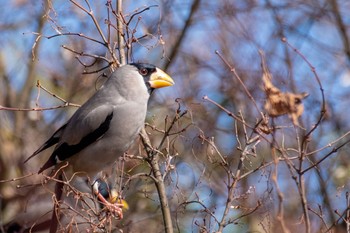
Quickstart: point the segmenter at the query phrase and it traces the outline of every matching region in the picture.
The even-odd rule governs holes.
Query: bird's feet
[[[96,179],[92,186],[92,188],[94,193],[96,197],[97,197],[101,204],[101,208],[106,210],[110,213],[111,213],[113,217],[119,220],[123,219],[123,208],[128,208],[128,207],[127,203],[119,198],[118,197],[118,193],[114,188],[110,189],[108,184],[100,179]]]
[[[122,203],[114,202],[116,203],[111,203],[104,198],[101,194],[102,193],[95,193],[100,201],[101,201],[103,205],[115,218],[119,220],[123,219],[123,213],[122,209],[124,206],[124,204]]]

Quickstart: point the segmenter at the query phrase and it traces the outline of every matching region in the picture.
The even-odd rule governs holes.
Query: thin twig
[[[314,168],[316,167],[322,162],[330,156],[335,153],[341,148],[348,144],[349,142],[350,144],[350,139],[346,141],[337,147],[334,148],[328,153],[315,163],[309,167],[304,169],[305,170],[300,171],[300,174],[304,174],[309,171],[309,170]]]
[[[110,63],[112,62],[108,59],[106,57],[92,54],[90,54],[83,52],[79,52],[74,49],[67,47],[69,46],[63,45],[62,44],[62,48],[63,48],[79,56],[89,57],[94,58],[97,60],[99,59],[103,60],[108,63]],[[85,63],[84,66],[86,66]]]
[[[248,97],[252,102],[258,113],[260,113],[261,117],[264,118],[264,116],[262,112],[260,110],[254,98],[251,94],[249,90],[248,90],[246,86],[238,74],[236,70],[221,54],[217,49],[215,52],[219,57],[226,65],[234,75],[237,79],[239,81]]]
[[[233,113],[224,107],[208,97],[206,95],[202,97],[202,99],[207,101],[213,104],[222,110],[229,116],[233,118],[237,121],[241,122],[243,124],[247,127],[254,130],[255,134],[256,133],[267,142],[269,143],[273,143],[257,128],[259,125],[260,124],[255,124],[257,125],[253,126],[249,124]]]
[[[284,197],[283,193],[280,188],[278,182],[278,168],[279,160],[277,155],[276,154],[276,150],[271,146],[271,154],[273,158],[274,164],[274,169],[272,175],[272,180],[276,188],[276,190],[278,198],[278,206],[277,221],[279,222],[282,229],[282,232],[287,233],[291,232],[290,231],[287,227],[285,222],[284,219]]]
[[[70,106],[78,107],[81,105],[77,105],[68,103],[67,104],[61,105],[50,107],[32,108],[23,108],[9,107],[1,106],[0,104],[0,110],[11,111],[41,111],[54,110],[67,107]]]
[[[55,98],[56,98],[64,103],[65,104],[51,107],[43,107],[29,108],[13,107],[9,107],[1,106],[0,104],[0,110],[13,111],[41,111],[54,110],[71,106],[75,107],[79,107],[82,105],[71,103],[62,98],[50,91],[48,89],[41,85],[39,80],[37,80],[37,82],[36,86],[40,89],[44,90],[47,93]]]
[[[300,51],[296,48],[291,45],[286,38],[282,38],[282,42],[286,43],[287,46],[291,48],[295,52],[304,60],[311,70],[319,86],[319,87],[321,94],[322,100],[320,114],[318,119],[316,123],[304,137],[303,144],[302,142],[303,147],[304,147],[307,141],[307,139],[312,133],[320,124],[323,119],[323,118],[326,113],[326,102],[325,98],[324,91],[321,81],[317,74],[316,69]]]
[[[229,114],[227,115],[242,123],[244,123],[240,117],[239,117],[219,104],[214,101],[207,96],[206,95],[202,97],[202,99],[211,103],[215,105],[225,112],[225,113]],[[246,126],[252,129],[254,128],[254,127],[246,123]]]
[[[76,33],[69,32],[65,33],[61,33],[49,36],[42,36],[48,39],[51,39],[56,37],[65,36],[78,36],[86,39],[91,41],[102,45],[105,46],[105,43],[91,37],[84,35],[86,34],[80,33]]]
[[[129,20],[128,21],[127,23],[126,21],[126,25],[129,25],[132,20],[135,16],[140,14],[148,10],[150,10],[150,8],[154,7],[158,7],[158,5],[150,5],[152,6],[148,6],[141,10],[136,12],[130,16]]]
[[[318,153],[323,150],[327,148],[329,148],[334,144],[341,140],[350,134],[350,131],[347,132],[338,138],[333,141],[330,142],[326,145],[320,148],[310,152],[306,153],[305,156],[308,156]]]
[[[227,170],[230,172],[227,172],[228,178],[228,183],[227,187],[228,191],[228,195],[227,197],[224,211],[220,221],[218,222],[219,228],[218,227],[218,232],[223,232],[224,228],[231,222],[227,221],[227,217],[231,208],[233,200],[234,200],[234,195],[238,182],[241,178],[241,174],[243,166],[243,163],[246,157],[246,153],[244,153],[246,146],[245,149],[240,153],[240,157],[235,174],[233,176],[233,172],[231,172],[229,168]],[[235,122],[236,131],[236,135],[238,135],[237,126],[237,122]],[[244,123],[244,119],[240,122]]]
[[[314,210],[310,207],[309,206],[309,211],[310,211],[320,218],[320,219],[325,227],[328,229],[328,225],[327,224],[324,215],[323,217],[323,212],[321,207],[319,204],[319,208],[320,212],[319,214],[316,210]],[[318,231],[316,232],[320,232],[322,231]]]
[[[89,8],[89,10],[88,10],[75,1],[74,0],[70,0],[73,4],[84,12],[88,15],[89,15],[92,20],[94,24],[96,29],[101,37],[103,41],[103,45],[107,48],[115,63],[115,65],[120,66],[120,63],[115,54],[104,34],[98,22],[91,9],[88,1],[86,0],[85,1]],[[115,69],[113,68],[115,67],[111,66],[112,71]]]
[[[256,206],[252,209],[246,213],[243,214],[237,217],[238,218],[231,219],[226,223],[228,224],[233,224],[237,222],[239,220],[250,215],[259,209],[262,205],[261,201],[258,200]]]

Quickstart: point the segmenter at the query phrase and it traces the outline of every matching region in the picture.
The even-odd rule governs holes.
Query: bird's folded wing
[[[59,141],[52,155],[56,157],[60,160],[64,160],[76,154],[90,145],[96,141],[100,138],[109,130],[110,124],[114,116],[113,113],[113,107],[104,105],[94,109],[88,113],[82,111],[82,113],[73,116],[64,130],[62,136]]]
[[[58,160],[64,160],[79,152],[102,137],[108,130],[113,117],[113,106],[105,104],[95,108],[90,109],[83,106],[79,108],[67,123],[56,131],[44,144],[29,157],[26,161],[38,154],[42,151],[56,144],[57,146],[45,164],[40,168],[39,173],[56,164]]]

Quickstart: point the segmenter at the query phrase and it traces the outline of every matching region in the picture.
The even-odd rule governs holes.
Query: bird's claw
[[[98,193],[96,194],[98,198],[103,204],[108,211],[109,212],[113,215],[112,216],[118,220],[124,219],[123,218],[123,213],[122,208],[124,205],[124,204],[116,202],[117,203],[111,203],[106,200],[100,193]]]
[[[110,212],[115,219],[119,220],[123,219],[123,214],[122,207],[125,205],[118,203],[110,203],[109,202],[105,203],[105,205],[106,209]]]

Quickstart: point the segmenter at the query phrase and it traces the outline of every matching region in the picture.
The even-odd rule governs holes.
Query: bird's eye
[[[144,76],[148,74],[148,70],[145,68],[141,68],[139,71],[140,74]]]

